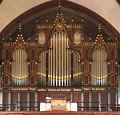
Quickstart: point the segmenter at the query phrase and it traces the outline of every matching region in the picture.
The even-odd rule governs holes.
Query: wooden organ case
[[[31,42],[29,37],[27,42],[25,42],[21,32],[20,31],[15,42],[13,42],[11,37],[9,42],[3,42],[2,51],[2,67],[3,85],[2,83],[4,99],[3,100],[4,107],[8,109],[16,109],[15,106],[17,105],[17,109],[22,110],[27,110],[39,108],[40,102],[44,102],[46,97],[52,97],[52,95],[58,95],[59,97],[64,95],[67,100],[78,103],[78,110],[87,110],[89,109],[102,110],[106,109],[106,104],[108,109],[112,109],[116,106],[117,102],[117,60],[118,56],[117,52],[118,46],[117,42],[105,42],[100,32],[101,26],[99,25],[98,29],[99,31],[95,41],[94,42],[90,36],[89,41],[86,41],[84,35],[84,24],[82,19],[81,24],[75,24],[73,19],[71,20],[71,24],[66,24],[62,13],[58,13],[54,22],[54,24],[49,24],[46,18],[46,24],[37,24],[36,27],[35,41]],[[18,28],[21,30],[21,27]]]

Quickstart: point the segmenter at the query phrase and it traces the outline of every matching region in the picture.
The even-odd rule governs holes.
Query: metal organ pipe
[[[48,86],[56,87],[71,86],[71,57],[71,53],[75,53],[70,50],[72,49],[69,49],[69,39],[65,33],[66,32],[59,30],[61,31],[56,31],[52,36],[50,40],[50,49],[48,51],[48,82]],[[46,71],[46,51],[44,51],[40,54],[39,59],[40,61],[38,71],[39,69],[39,75],[40,81],[38,80],[40,82],[39,85],[40,86],[45,86],[46,84],[46,77],[45,79]],[[79,65],[81,64],[78,64],[79,58],[78,59],[79,54],[76,53],[75,56],[74,61],[76,61],[74,67],[74,73],[76,76],[75,81],[77,84],[78,86],[80,79],[81,75],[78,73],[81,71],[81,67],[79,71]]]
[[[66,78],[67,80],[66,79],[67,84],[66,85],[68,86],[69,75],[68,70],[68,39],[66,35],[67,47],[66,45],[67,53],[67,73]]]
[[[91,77],[92,75],[92,85],[106,85],[107,83],[107,62],[105,62],[105,61],[107,57],[106,51],[105,53],[104,50],[100,49],[96,50],[93,52],[93,60],[94,60],[92,64]]]
[[[20,48],[16,48],[14,53],[13,54],[12,70],[12,84],[15,85],[27,85],[27,81],[28,71],[28,66],[26,61],[27,57],[27,55],[24,49],[21,48],[23,47],[18,47]]]
[[[63,39],[64,41],[63,37],[63,31],[62,34],[62,75],[61,79],[62,85],[63,87],[63,76],[64,76],[63,72],[64,66],[63,68],[63,63],[64,59],[63,61],[64,53],[63,49],[64,43]]]

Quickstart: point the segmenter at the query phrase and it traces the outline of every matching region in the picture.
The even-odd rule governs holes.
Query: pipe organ
[[[62,13],[58,13],[53,24],[49,23],[42,24],[36,23],[35,38],[30,38],[26,41],[22,36],[22,32],[20,31],[15,42],[11,38],[9,42],[3,42],[2,49],[2,76],[3,78],[2,85],[5,98],[11,99],[10,103],[14,104],[15,102],[9,95],[17,95],[16,96],[16,103],[18,101],[25,102],[22,98],[26,95],[28,99],[28,102],[35,102],[36,99],[39,102],[45,101],[45,97],[53,96],[54,92],[56,92],[60,95],[63,94],[68,99],[74,101],[80,102],[79,106],[83,108],[79,110],[83,110],[87,106],[100,106],[104,107],[105,104],[116,104],[117,86],[117,71],[118,45],[116,41],[105,41],[101,33],[99,31],[95,41],[91,38],[89,38],[89,41],[86,41],[84,33],[84,23],[80,22],[81,23],[77,24],[72,20],[70,24],[68,23],[66,24]],[[97,104],[85,104],[92,101]],[[22,107],[22,103],[18,103],[19,106]],[[11,89],[6,90],[10,85]],[[31,105],[32,106],[38,105],[36,103]],[[5,99],[4,98],[4,103],[7,103]],[[31,106],[30,105],[29,103],[25,105]],[[109,97],[105,99],[103,97]],[[100,105],[101,102],[104,105]],[[8,90],[10,94],[7,92]]]

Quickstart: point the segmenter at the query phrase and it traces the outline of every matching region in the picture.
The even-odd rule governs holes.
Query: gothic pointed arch
[[[92,56],[93,60],[91,67],[91,78],[92,76],[91,83],[93,85],[99,85],[99,86],[103,85],[107,85],[108,83],[108,69],[107,71],[108,67],[106,59],[107,61],[107,52],[105,46],[104,40],[102,36],[102,34],[98,34],[96,38],[95,44],[93,50]]]
[[[24,40],[22,36],[22,34],[18,34],[18,36],[16,40],[16,43],[15,41],[13,45],[12,58],[12,76],[11,74],[12,78],[12,85],[16,85],[19,86],[24,85],[22,86],[27,85],[28,85],[28,65],[27,61],[28,55],[26,51],[26,46]]]

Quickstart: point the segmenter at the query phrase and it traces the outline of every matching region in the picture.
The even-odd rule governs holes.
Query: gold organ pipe
[[[44,60],[43,53],[42,54],[42,75],[43,73],[44,63],[43,65]],[[41,85],[43,85],[43,77],[40,78],[42,79],[41,82],[42,80]]]
[[[61,38],[62,40],[61,36],[61,32],[59,32],[59,37],[61,42],[60,43],[60,66],[61,64],[60,69],[60,78],[62,78],[62,65],[63,67],[62,62],[62,43],[63,45]],[[61,80],[59,80],[59,87],[61,84]]]
[[[78,73],[78,62],[77,53],[75,52],[72,53],[75,54],[76,56],[76,62],[75,60],[76,64],[76,73]],[[77,87],[78,83],[78,75],[75,79],[75,83],[77,84],[75,84]],[[73,61],[74,59],[74,55],[73,56]],[[73,70],[74,72],[74,67]],[[74,64],[74,63],[73,62],[73,64]],[[73,78],[74,80],[74,77]]]
[[[65,50],[65,73],[64,82],[64,86],[66,86],[66,78],[67,74],[66,73],[66,51],[67,53],[66,49],[67,51],[66,42],[66,35],[64,33],[64,38]]]
[[[52,87],[53,82],[52,84],[53,80],[52,81],[53,77],[52,76],[53,76],[52,69],[53,65],[52,64],[52,55],[53,47],[52,43],[53,39],[51,39],[51,85]]]
[[[16,53],[17,57],[17,61],[16,59],[17,63],[17,66],[16,64],[17,67],[17,71],[19,68],[18,67],[19,57],[18,59],[19,54],[18,56],[18,49],[17,51],[17,55]],[[19,85],[18,79],[17,81],[17,85]],[[19,71],[18,70],[18,72],[19,72]],[[16,74],[17,76],[17,73]]]
[[[76,61],[73,63],[73,75],[74,73],[74,64],[75,62],[75,73],[77,73],[77,66],[76,68],[77,64]],[[76,77],[74,78],[73,76],[73,80],[76,85],[77,81],[76,83]],[[74,59],[74,55],[76,60],[76,56],[76,55],[73,51],[73,61]]]
[[[40,67],[39,68],[39,72],[42,73],[42,61],[41,57],[42,53],[40,53],[39,57],[41,62],[39,63]],[[41,83],[42,79],[40,74],[39,78],[40,76],[40,85],[41,87]]]
[[[104,63],[101,63],[101,76],[103,76],[103,64]],[[102,52],[100,53],[102,53],[101,58],[102,61],[103,62],[103,53]]]
[[[17,61],[17,65],[18,75],[19,77],[19,50],[17,50],[18,54],[17,52],[17,58],[18,60]],[[18,86],[19,84],[19,80],[17,80]]]
[[[40,67],[41,68],[40,71],[42,74],[42,65],[43,61],[42,58],[42,54],[41,52],[40,57],[41,60]],[[40,84],[42,87],[42,76],[40,76],[40,80],[41,78],[40,82],[41,80]]]
[[[46,74],[46,51],[44,51],[44,73],[42,74]],[[44,87],[46,84],[46,77],[44,77],[43,81],[44,79]]]
[[[51,59],[50,52],[52,50],[48,50],[48,73],[49,74],[47,75],[51,75],[50,70],[51,70],[50,65],[51,65],[50,62],[50,57]],[[49,76],[48,77],[48,86],[50,86],[50,80]]]
[[[45,52],[43,52],[43,74],[45,74],[45,68],[46,70],[45,65]],[[43,87],[45,84],[45,77],[43,77]]]
[[[102,61],[101,57],[102,55],[102,51],[100,49],[100,79],[102,76],[101,75],[102,69],[101,71],[102,67],[101,65]],[[103,83],[103,79],[101,79],[101,86]]]
[[[20,74],[21,78],[23,75],[22,70],[22,49],[20,49]],[[26,86],[25,82],[25,78],[23,81],[24,86],[25,84]],[[24,69],[26,67],[24,66],[23,66]]]
[[[99,56],[98,58],[99,70],[98,76],[101,77],[100,75],[100,51],[98,56]],[[100,77],[99,84],[100,86],[101,84],[101,79]]]
[[[23,51],[21,47],[21,77],[27,73],[24,74],[22,70],[23,70],[23,67],[25,70],[25,66],[22,67],[23,63],[24,63],[23,58]],[[27,82],[25,78],[24,81],[24,85],[27,85]]]
[[[99,72],[98,76],[100,77],[99,84],[100,85],[101,85],[101,81],[100,70],[101,66],[100,68],[100,60],[101,62],[100,57],[100,50],[99,53],[98,61],[99,65]]]
[[[66,50],[67,48],[66,52],[67,50],[66,55],[66,86],[68,86],[68,73],[69,75],[68,70],[68,45],[67,38],[67,34],[66,36]]]
[[[97,60],[97,53],[95,53],[96,55],[95,61],[96,63],[95,65],[96,67],[95,66],[96,71],[95,75],[97,75],[97,63],[96,60]],[[97,80],[95,78],[95,85],[97,85]]]
[[[64,77],[63,72],[63,56],[64,58],[63,51],[63,44],[64,46],[63,37],[63,31],[62,34],[62,80],[61,78],[62,85],[63,87],[63,75]]]
[[[53,35],[53,76],[55,76],[55,35]],[[55,86],[55,80],[53,78],[53,86]]]
[[[21,51],[21,60],[22,60],[22,65],[21,65],[21,73],[22,73],[21,77],[24,76],[24,72],[22,71],[22,68],[23,68],[23,70],[27,69],[25,66],[22,67],[22,65],[27,65],[25,64],[25,61],[23,61],[25,57],[23,58],[24,54],[23,50],[21,49],[22,51]],[[27,74],[25,70],[25,76]],[[24,82],[24,84],[27,84]],[[22,55],[23,52],[23,55]],[[25,81],[25,80],[24,80]]]
[[[42,73],[44,74],[45,65],[44,62],[45,58],[44,55],[44,51],[43,53],[43,66],[42,66],[43,68],[43,72]],[[42,82],[44,87],[44,77],[42,77],[42,81],[43,80]]]
[[[55,36],[56,44],[56,56],[55,54],[56,58],[56,86],[58,86],[58,80],[59,76],[57,79],[57,71],[58,65],[57,60],[58,62],[57,55],[57,32],[56,34],[56,38]]]
[[[17,66],[18,64],[18,59],[17,61],[18,57],[17,53],[18,55],[18,51],[17,49],[15,53],[16,53],[15,61],[16,69],[16,74],[17,76],[17,72],[18,68]],[[16,84],[14,85],[18,85],[18,80],[16,80]]]
[[[42,74],[46,74],[46,50],[44,53],[44,73]],[[45,87],[46,83],[46,78],[45,76],[43,80],[45,81],[43,82]]]
[[[61,66],[60,55],[60,37],[58,37],[59,41],[59,79],[61,76],[60,71],[61,67],[60,64]],[[59,85],[60,87],[60,82]]]

